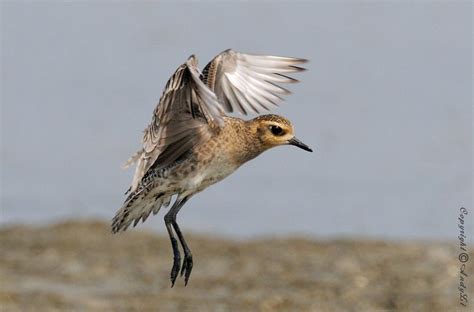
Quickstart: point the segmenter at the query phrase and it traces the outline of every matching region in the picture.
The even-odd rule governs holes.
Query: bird
[[[157,214],[161,207],[167,207],[174,202],[163,218],[173,251],[173,265],[170,273],[171,287],[173,287],[179,273],[187,286],[193,267],[193,256],[176,220],[178,212],[191,197],[230,175],[242,165],[271,148],[284,145],[292,145],[312,153],[311,148],[295,137],[293,126],[289,120],[282,116],[264,113],[277,107],[290,92],[279,84],[299,82],[288,75],[306,70],[300,66],[308,60],[299,58],[242,53],[229,49],[218,54],[200,71],[196,57],[192,55],[175,71],[168,81],[153,113],[151,122],[144,131],[141,149],[126,162],[124,168],[136,163],[135,173],[125,201],[113,217],[111,226],[113,234],[124,231],[132,224],[136,226],[140,221],[145,222],[151,213]],[[233,117],[232,112],[244,115],[255,114],[259,116],[249,120]],[[182,263],[178,240],[184,253]]]

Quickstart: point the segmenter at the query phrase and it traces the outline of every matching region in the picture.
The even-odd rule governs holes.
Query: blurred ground
[[[172,259],[170,243],[167,238],[154,233],[136,230],[111,236],[108,224],[92,221],[62,223],[43,227],[11,226],[0,229],[0,311],[247,311],[449,311],[461,309],[458,303],[459,266],[456,244],[417,242],[383,242],[355,240],[314,241],[300,238],[266,239],[247,241],[221,240],[191,233],[185,233],[194,255],[195,265],[190,281],[185,289],[183,279],[178,279],[174,288],[170,288],[169,275]],[[474,289],[474,278],[468,278],[468,289]]]

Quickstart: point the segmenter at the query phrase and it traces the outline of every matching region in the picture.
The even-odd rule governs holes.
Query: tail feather
[[[171,186],[166,179],[170,167],[162,168],[150,171],[142,178],[142,172],[149,158],[143,157],[144,150],[140,150],[127,161],[126,166],[138,161],[136,170],[132,185],[125,194],[128,196],[121,208],[117,212],[112,221],[112,232],[116,233],[120,231],[124,231],[133,223],[134,228],[142,219],[142,223],[148,218],[151,213],[157,214],[162,206],[166,207],[170,204],[172,197],[177,191],[175,187]]]
[[[144,189],[139,189],[131,194],[129,196],[122,206],[117,212],[112,221],[112,232],[115,233],[126,230],[133,222],[134,228],[142,219],[142,223],[149,217],[150,213],[157,214],[161,207],[164,200],[171,198],[172,194],[159,191],[159,188],[152,190]]]

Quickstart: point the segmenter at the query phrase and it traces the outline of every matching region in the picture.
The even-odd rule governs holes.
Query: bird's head
[[[269,114],[267,115],[263,115],[256,118],[251,121],[255,130],[257,137],[265,149],[267,149],[282,145],[293,145],[310,152],[312,152],[311,148],[297,139],[294,135],[294,130],[290,121],[283,117],[277,115]]]

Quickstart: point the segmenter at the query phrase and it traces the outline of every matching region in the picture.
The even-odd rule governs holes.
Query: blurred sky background
[[[459,207],[469,208],[468,230],[473,233],[472,180],[472,6],[470,2],[391,1],[369,2],[260,2],[197,3],[53,1],[29,2],[1,1],[1,139],[1,223],[42,223],[77,217],[99,217],[109,221],[121,204],[134,170],[122,171],[120,165],[139,148],[143,130],[150,121],[152,112],[170,75],[192,53],[199,57],[201,69],[215,55],[228,48],[244,52],[271,54],[309,58],[308,71],[296,76],[303,82],[289,87],[294,92],[276,113],[286,116],[294,123],[297,136],[316,150],[313,154],[291,147],[280,147],[267,152],[241,168],[231,176],[194,197],[181,211],[178,217],[183,230],[222,234],[243,238],[258,235],[304,234],[316,237],[355,236],[403,239],[457,239]],[[146,221],[145,227],[163,231],[163,211]]]

